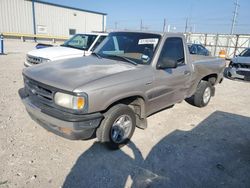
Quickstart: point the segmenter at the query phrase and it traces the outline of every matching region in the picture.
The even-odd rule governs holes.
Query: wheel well
[[[136,114],[141,118],[146,118],[146,113],[145,100],[140,96],[133,96],[125,98],[124,98],[117,101],[108,106],[108,108],[104,111],[107,111],[112,107],[115,105],[120,104],[125,104],[132,108],[134,110],[135,114]]]
[[[207,81],[211,83],[211,85],[215,85],[216,81],[217,81],[218,75],[216,74],[212,74],[208,75],[202,78],[201,80]]]

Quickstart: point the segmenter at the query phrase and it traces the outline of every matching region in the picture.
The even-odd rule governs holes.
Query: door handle
[[[146,85],[151,85],[152,83],[152,81],[150,81],[145,84]]]
[[[191,71],[186,71],[188,70],[184,71],[184,75],[191,75]]]

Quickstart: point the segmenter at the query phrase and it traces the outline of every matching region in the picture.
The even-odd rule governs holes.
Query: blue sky
[[[221,33],[229,33],[230,31],[234,8],[234,0],[160,0],[156,1],[142,0],[126,0],[121,1],[115,0],[42,0],[49,2],[96,11],[108,13],[107,20],[107,29],[114,29],[117,22],[117,29],[139,29],[141,20],[144,27],[149,30],[162,31],[163,27],[164,18],[172,31],[184,32],[185,28],[186,18],[188,18],[188,30],[192,30],[196,32]],[[239,8],[239,13],[237,18],[237,22],[234,33],[250,34],[250,0],[239,0],[240,7]]]

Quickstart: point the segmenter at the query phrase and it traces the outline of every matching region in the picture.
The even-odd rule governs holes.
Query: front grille
[[[232,67],[241,68],[246,68],[250,69],[250,64],[236,63],[232,65],[234,66]]]
[[[27,55],[26,57],[26,61],[29,63],[34,64],[38,64],[42,62],[42,59],[38,57]]]
[[[40,83],[27,78],[24,79],[26,92],[32,97],[32,98],[37,99],[46,103],[52,103],[53,101],[53,96],[55,92],[56,91],[52,91],[54,90],[48,87],[43,84]]]
[[[240,64],[240,68],[250,68],[250,65],[246,64]]]
[[[244,71],[240,70],[235,72],[237,73],[237,74],[245,76],[250,77],[250,71]]]

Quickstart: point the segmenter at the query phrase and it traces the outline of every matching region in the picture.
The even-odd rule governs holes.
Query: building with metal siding
[[[74,32],[79,33],[95,31],[106,31],[106,18],[107,14],[103,13],[65,6],[34,0],[35,1],[27,0],[0,0],[0,33],[8,33],[31,34],[39,34],[51,36],[69,36],[70,34],[74,34]]]

